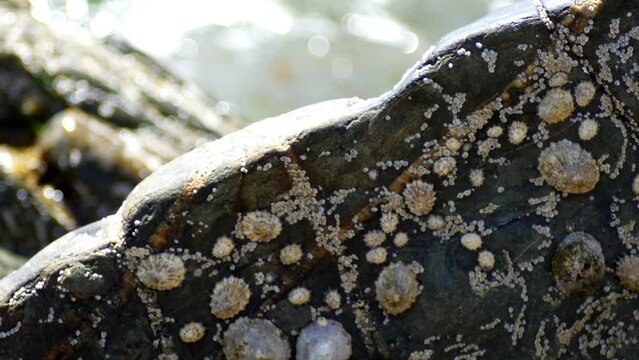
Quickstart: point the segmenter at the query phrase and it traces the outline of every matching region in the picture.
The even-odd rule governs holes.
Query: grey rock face
[[[251,126],[204,145],[163,166],[139,184],[114,216],[64,236],[31,259],[22,269],[0,281],[0,353],[3,357],[224,358],[252,348],[265,357],[280,358],[297,340],[301,331],[320,317],[340,322],[352,339],[352,358],[423,359],[504,359],[634,358],[637,352],[636,301],[633,260],[622,262],[623,287],[612,268],[618,259],[636,253],[639,236],[637,229],[636,147],[639,143],[633,72],[639,65],[632,49],[639,41],[639,4],[633,1],[546,2],[538,7],[526,2],[496,13],[445,38],[389,92],[373,100],[345,99],[313,105]],[[602,246],[593,264],[607,267],[588,292],[565,296],[551,266],[556,253],[571,250],[558,244],[571,233],[588,234]],[[378,301],[376,281],[384,273],[385,282],[401,281],[410,273],[411,299],[401,311],[386,311]],[[168,286],[157,287],[147,279],[170,279],[144,262],[153,255],[171,260],[171,269],[181,269]],[[254,348],[250,331],[235,331],[250,321],[267,325],[273,340]],[[282,263],[279,250],[296,243],[304,253],[300,260]],[[551,158],[548,166],[540,166],[542,152],[563,141],[567,152]],[[239,284],[240,296],[214,295],[216,284]],[[212,296],[230,303],[222,318],[211,312]],[[404,191],[416,180],[432,185],[432,191]],[[291,290],[310,295],[308,301],[288,301]],[[218,239],[225,235],[227,252],[213,251]],[[369,257],[369,250],[383,248],[388,255]],[[585,121],[596,121],[596,126],[579,131]],[[428,206],[415,206],[425,193]],[[397,232],[407,234],[400,242],[394,241]],[[389,295],[389,303],[403,300]],[[391,271],[400,262],[402,271]]]

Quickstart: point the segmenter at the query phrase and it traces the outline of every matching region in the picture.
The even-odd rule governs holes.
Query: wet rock
[[[596,258],[611,266],[636,252],[639,236],[636,224],[638,199],[634,191],[639,133],[634,113],[638,97],[616,94],[631,89],[629,74],[639,61],[626,46],[636,45],[639,4],[630,1],[577,3],[554,1],[538,8],[528,1],[500,11],[445,38],[388,93],[372,100],[346,99],[317,104],[258,123],[196,148],[154,171],[134,189],[116,215],[70,233],[45,248],[19,270],[0,281],[0,357],[76,357],[147,358],[152,357],[215,358],[251,356],[296,357],[295,338],[320,317],[334,319],[350,335],[352,358],[443,358],[633,358],[637,351],[636,294],[626,290],[631,273],[606,267],[599,284],[580,297],[567,296],[553,273],[553,257],[568,234],[589,234],[602,245]],[[552,144],[567,140],[588,152],[588,172],[598,174],[584,192],[556,185],[553,169],[538,168],[539,156]],[[59,272],[78,264],[111,275],[99,298],[73,298],[59,283]],[[574,99],[573,110],[564,120],[550,123],[539,117],[539,103],[551,89],[560,87],[574,96],[577,85],[590,80],[596,88],[590,101]],[[160,256],[174,259],[179,281],[157,289],[145,285],[147,278],[138,276],[146,258]],[[403,192],[414,181],[432,185],[436,200],[418,212]],[[582,168],[576,151],[559,160],[562,176]],[[597,136],[582,141],[578,130],[585,119],[598,119]],[[375,283],[398,283],[405,279],[411,290],[377,296],[387,287]],[[294,262],[281,263],[280,251],[293,243],[299,246]],[[387,262],[366,262],[371,246],[386,250]],[[216,296],[216,286],[233,283],[241,296]],[[392,304],[408,297],[410,305],[390,313],[379,300]],[[220,319],[213,311],[211,303],[236,305]],[[472,252],[460,240],[467,234],[477,234]],[[304,301],[288,301],[295,289],[306,289]],[[212,252],[222,236],[233,242],[222,251]],[[602,81],[601,62],[608,65],[613,82]],[[398,232],[406,234],[411,241],[392,242]]]
[[[205,97],[196,87],[177,78],[151,59],[125,44],[114,40],[102,45],[84,34],[73,35],[57,33],[35,20],[21,2],[4,2],[0,7],[0,173],[2,186],[11,188],[17,185],[16,191],[27,194],[20,201],[24,206],[24,210],[15,210],[12,199],[0,203],[0,212],[11,214],[0,219],[0,230],[6,229],[9,235],[0,240],[0,245],[24,255],[31,255],[65,232],[97,220],[116,211],[133,187],[156,168],[201,144],[221,136],[238,126],[236,119],[214,113],[214,103]],[[35,215],[31,208],[39,209]]]

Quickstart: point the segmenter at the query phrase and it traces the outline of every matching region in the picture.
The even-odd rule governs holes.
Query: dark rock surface
[[[639,3],[621,1],[527,2],[500,11],[445,38],[389,92],[372,100],[347,99],[317,104],[256,124],[199,147],[158,169],[135,188],[115,215],[62,237],[31,259],[23,268],[0,281],[0,356],[7,358],[256,358],[281,359],[296,355],[296,336],[313,322],[328,324],[321,316],[339,322],[352,339],[352,358],[425,359],[516,359],[636,358],[638,335],[634,279],[639,279],[639,267],[615,265],[619,258],[636,255],[639,235],[635,229],[639,188],[636,165],[637,128],[635,86],[637,59],[632,50],[639,40]],[[597,240],[600,247],[571,247],[602,250],[605,268],[604,279],[588,282],[588,296],[568,296],[556,284],[551,263],[560,242],[571,235]],[[561,280],[563,289],[590,273],[591,255],[562,253]],[[317,331],[327,341],[344,346],[330,331]]]

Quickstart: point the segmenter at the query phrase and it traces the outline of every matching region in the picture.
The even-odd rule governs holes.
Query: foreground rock
[[[1,355],[10,358],[175,358],[284,359],[294,357],[425,359],[633,358],[637,351],[636,292],[639,287],[636,220],[639,183],[636,179],[637,101],[633,79],[637,61],[631,49],[639,41],[638,4],[627,1],[560,3],[538,8],[527,2],[497,13],[446,38],[389,93],[369,101],[350,99],[318,104],[256,124],[195,149],[154,172],[131,193],[116,215],[62,237],[30,260],[23,268],[1,281]]]
[[[66,232],[115,212],[134,186],[156,168],[199,145],[224,135],[238,125],[235,120],[216,114],[212,105],[196,88],[177,79],[156,63],[122,44],[103,45],[84,35],[57,33],[35,20],[26,9],[6,3],[0,5],[0,199],[0,231],[3,235],[0,245],[12,251],[29,256]]]

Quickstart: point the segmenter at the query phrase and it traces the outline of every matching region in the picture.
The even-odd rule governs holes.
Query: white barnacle
[[[631,292],[635,292],[639,291],[639,256],[635,255],[626,255],[617,262],[616,274],[618,277],[622,286]]]
[[[439,215],[433,214],[428,217],[426,223],[428,228],[432,230],[438,230],[442,229],[445,225],[446,223],[443,217]]]
[[[383,232],[379,230],[374,230],[367,232],[364,236],[364,241],[366,245],[367,246],[371,248],[380,246],[386,239],[386,234]]]
[[[484,173],[482,169],[474,169],[470,171],[469,178],[472,186],[476,188],[480,187],[483,185],[484,181]]]
[[[574,105],[571,93],[564,89],[556,88],[547,92],[544,98],[542,99],[537,108],[539,117],[548,123],[552,124],[562,122],[571,115],[574,110]]]
[[[333,310],[338,310],[341,306],[341,296],[337,290],[331,290],[327,292],[326,293],[324,297],[324,301],[329,308]]]
[[[464,234],[461,238],[461,244],[467,249],[473,251],[479,249],[482,245],[482,240],[481,236],[476,233],[466,233],[468,234]]]
[[[489,137],[496,138],[500,137],[503,133],[503,129],[501,126],[495,125],[497,126],[492,126],[492,127],[488,129],[487,134]]]
[[[298,306],[303,305],[309,302],[310,301],[311,293],[307,288],[301,287],[297,287],[289,292],[288,297],[289,302],[294,305]]]
[[[586,141],[593,139],[597,135],[599,127],[597,121],[591,119],[587,119],[582,121],[579,127],[578,132],[580,139]]]
[[[375,283],[376,298],[384,312],[391,315],[397,315],[402,313],[409,309],[415,301],[421,290],[417,280],[415,271],[410,267],[401,262],[397,262],[388,265],[381,271]]]
[[[234,248],[234,244],[232,240],[227,236],[220,236],[216,241],[212,250],[212,255],[216,258],[223,258],[227,256],[232,252]]]
[[[296,244],[289,244],[280,250],[279,256],[280,260],[283,265],[291,265],[297,263],[302,259],[303,255],[303,251],[300,245]]]
[[[409,239],[408,235],[404,232],[398,232],[394,237],[393,242],[396,247],[403,247],[408,244]]]
[[[191,322],[186,324],[181,328],[179,332],[179,336],[182,341],[186,343],[193,343],[198,341],[202,339],[205,334],[206,330],[202,324],[198,322]]]
[[[436,174],[440,176],[445,176],[450,174],[455,171],[456,165],[456,160],[452,157],[448,156],[444,156],[436,161],[433,166],[433,169]]]
[[[291,357],[289,344],[279,328],[276,327],[271,321],[263,319],[250,319],[245,317],[241,317],[229,326],[224,333],[223,340],[223,348],[224,354],[228,360],[255,360],[259,359],[280,360],[287,360]]]
[[[300,331],[296,344],[296,360],[347,360],[351,357],[352,351],[351,337],[339,322],[321,317]]]
[[[596,89],[593,83],[589,81],[583,81],[576,86],[574,90],[575,100],[577,104],[581,107],[585,107],[591,102],[595,95]]]
[[[389,234],[395,231],[399,221],[397,214],[390,212],[384,212],[380,218],[380,226],[382,230],[383,231],[388,234]]]
[[[404,200],[409,210],[415,215],[420,216],[427,215],[434,207],[436,200],[436,193],[434,190],[433,185],[420,180],[416,180],[407,184],[403,192]]]
[[[249,286],[240,278],[232,276],[229,276],[216,283],[211,296],[210,306],[212,314],[218,318],[223,319],[228,319],[233,317],[243,311],[249,302],[251,294]]]
[[[586,193],[594,189],[599,180],[599,168],[597,163],[589,152],[581,148],[579,145],[564,139],[559,142],[550,144],[549,147],[542,151],[538,160],[538,168],[543,178],[549,185],[562,192],[574,194],[579,194]]]
[[[488,271],[493,269],[495,263],[495,259],[494,255],[491,251],[485,250],[482,251],[478,253],[478,263],[481,268]]]
[[[366,259],[368,263],[375,264],[381,264],[385,262],[387,258],[387,251],[385,248],[381,247],[377,247],[369,250],[366,255]]]
[[[453,152],[455,152],[459,150],[461,148],[462,144],[457,138],[451,137],[452,138],[448,138],[445,143],[446,147]]]
[[[168,290],[176,288],[180,286],[184,280],[185,276],[185,268],[183,260],[179,256],[169,253],[161,253],[147,256],[139,262],[136,274],[139,280],[147,287],[156,290]]]
[[[518,121],[514,121],[509,128],[508,135],[508,139],[511,144],[516,145],[521,144],[526,138],[528,130],[528,126],[524,122]]]
[[[278,217],[267,211],[255,211],[248,213],[242,218],[240,227],[242,234],[252,241],[266,243],[276,238],[280,233],[282,229],[282,225],[280,220]]]

